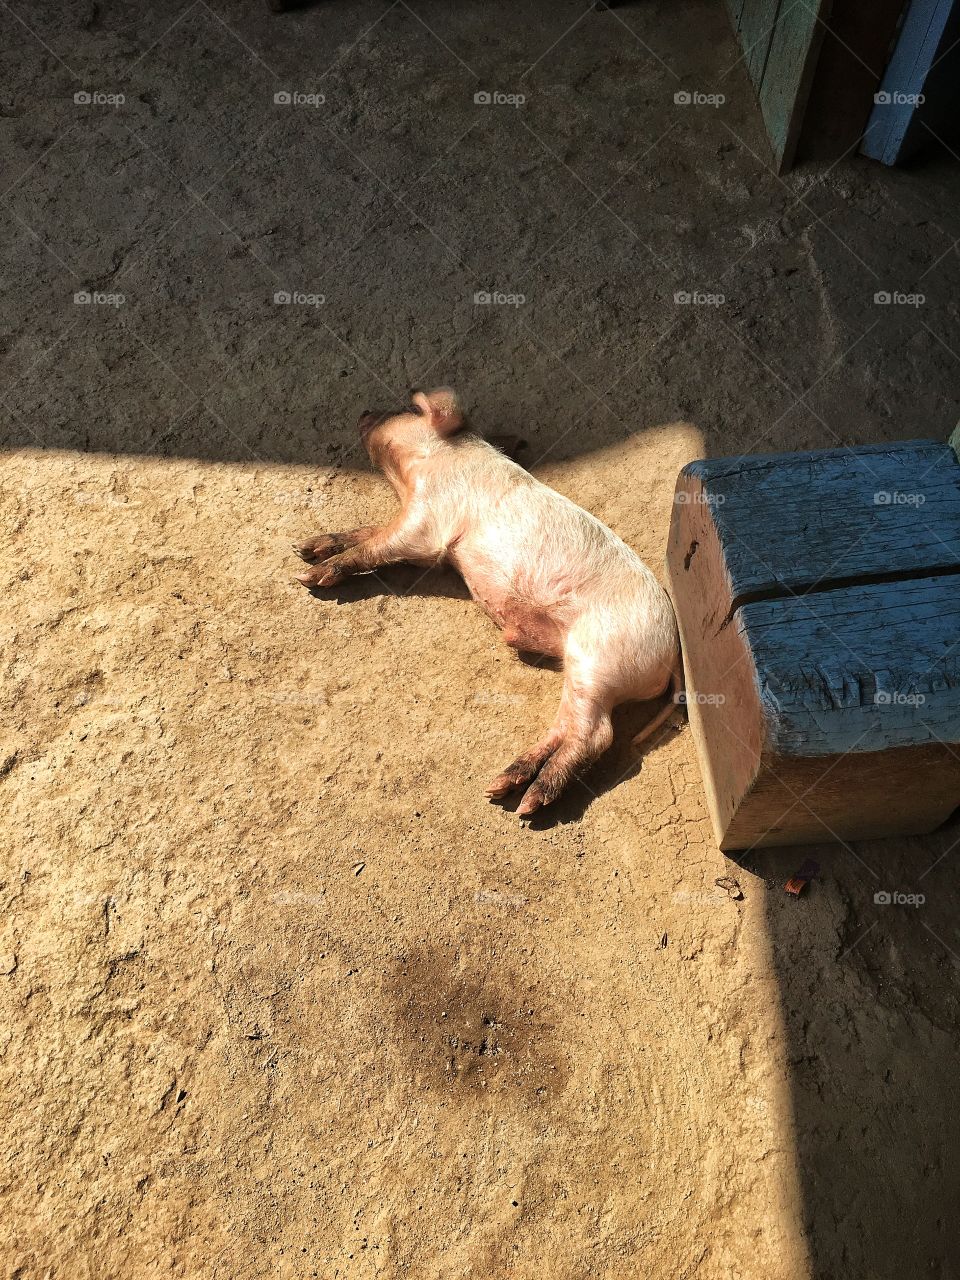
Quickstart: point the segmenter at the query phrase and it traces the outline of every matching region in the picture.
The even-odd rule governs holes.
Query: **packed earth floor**
[[[958,1274],[957,823],[925,839],[722,856],[713,841],[689,727],[663,734],[640,763],[628,745],[650,709],[624,709],[612,753],[551,811],[529,825],[483,799],[484,786],[553,719],[561,677],[508,651],[452,573],[399,567],[313,597],[293,582],[292,540],[379,520],[395,502],[358,447],[359,410],[401,404],[410,386],[456,385],[478,430],[520,436],[525,465],[615,528],[660,574],[677,470],[694,457],[948,436],[957,420],[960,170],[945,151],[893,172],[853,155],[776,176],[741,56],[720,3],[633,3],[600,12],[578,0],[330,0],[274,15],[258,0],[14,0],[2,5],[0,154],[4,706],[0,974],[3,1095],[0,1257],[10,1280],[543,1277],[857,1280]],[[798,901],[782,885],[807,855],[822,875]],[[920,907],[876,904],[882,890],[923,896]]]

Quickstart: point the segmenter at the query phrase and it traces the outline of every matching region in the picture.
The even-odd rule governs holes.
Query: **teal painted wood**
[[[730,16],[734,31],[739,33],[741,17],[746,0],[725,0],[726,7]]]
[[[960,745],[960,591],[956,577],[933,577],[920,580],[851,587],[829,593],[748,604],[738,612],[735,625],[746,637],[756,661],[761,699],[770,733],[768,748],[779,756],[820,756],[940,742]]]
[[[756,90],[763,118],[779,169],[787,167],[792,159],[823,34],[822,24],[818,20],[828,8],[829,0],[725,0],[733,27],[737,33],[747,71]]]
[[[774,32],[784,4],[784,0],[743,0],[737,27],[745,64],[752,82],[759,93],[761,89]]]
[[[922,95],[928,75],[935,61],[955,0],[912,0],[903,21],[894,52],[884,74],[861,148],[862,153],[887,165],[893,165],[900,159],[908,131],[918,108],[917,98]]]
[[[824,31],[822,24],[818,20],[826,5],[818,0],[793,4],[788,0],[784,0],[770,43],[759,93],[760,106],[778,165],[782,168],[792,160]]]
[[[835,590],[849,583],[894,577],[960,573],[960,462],[948,443],[916,441],[896,445],[706,460],[689,464],[682,473],[701,481],[700,499],[709,504],[722,544],[732,597],[731,616],[742,604],[765,597]],[[952,580],[960,598],[960,575]]]

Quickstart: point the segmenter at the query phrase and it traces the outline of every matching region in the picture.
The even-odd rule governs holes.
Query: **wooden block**
[[[715,831],[722,850],[926,832],[940,825],[960,803],[960,461],[948,444],[922,441],[896,445],[700,461],[683,468],[678,481],[666,563],[684,649],[688,706]]]

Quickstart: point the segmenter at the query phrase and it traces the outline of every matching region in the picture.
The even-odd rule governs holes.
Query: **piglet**
[[[333,587],[351,576],[402,561],[422,565],[450,564],[461,574],[475,600],[502,631],[505,642],[518,650],[563,659],[564,681],[559,711],[551,728],[493,780],[486,795],[501,800],[513,790],[524,788],[517,812],[525,818],[556,799],[572,779],[611,746],[611,710],[621,702],[654,699],[671,687],[676,696],[682,684],[677,626],[669,598],[642,560],[595,517],[544,485],[499,450],[467,429],[455,392],[444,388],[413,394],[411,406],[396,412],[364,412],[358,421],[360,435],[372,462],[382,471],[400,498],[401,510],[389,524],[315,536],[294,548],[313,567],[296,579],[309,588]],[[675,710],[675,698],[661,708],[634,743],[652,734]]]

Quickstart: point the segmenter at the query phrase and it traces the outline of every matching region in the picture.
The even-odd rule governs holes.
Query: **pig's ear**
[[[413,402],[438,434],[447,435],[454,433],[463,426],[463,414],[455,392],[449,388],[438,388],[428,392],[417,391],[412,395]]]

